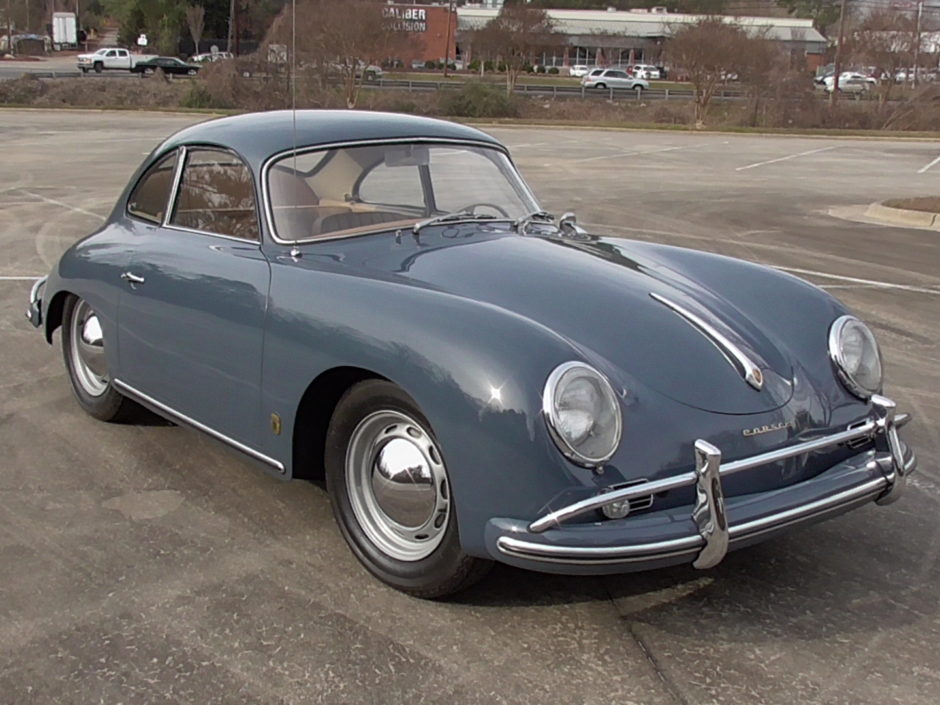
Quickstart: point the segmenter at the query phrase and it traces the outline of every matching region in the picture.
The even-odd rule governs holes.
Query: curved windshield
[[[340,147],[287,155],[272,163],[267,172],[267,183],[275,232],[281,240],[300,240],[410,226],[421,220],[451,213],[463,213],[469,217],[515,219],[524,217],[539,207],[505,154],[497,149],[460,144],[412,143]]]

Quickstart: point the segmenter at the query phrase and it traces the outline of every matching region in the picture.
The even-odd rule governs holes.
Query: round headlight
[[[552,437],[561,452],[572,461],[587,467],[598,467],[611,458],[619,445],[622,425],[620,408],[612,387],[605,377],[588,365],[578,362],[567,362],[557,367],[548,378],[543,394],[543,411]]]
[[[880,351],[874,336],[868,327],[854,316],[844,315],[837,319],[831,326],[829,336],[829,352],[841,380],[851,393],[866,400],[874,394],[880,393],[882,388],[882,364]]]

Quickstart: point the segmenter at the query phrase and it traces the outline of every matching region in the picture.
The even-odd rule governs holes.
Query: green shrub
[[[503,117],[516,117],[519,111],[517,103],[507,94],[503,88],[480,82],[469,82],[457,91],[447,92],[442,95],[440,106],[443,114],[458,117],[488,118]]]
[[[484,63],[484,70],[487,72],[491,72],[495,70],[495,65],[494,61],[490,60],[486,60]]]
[[[543,65],[539,65],[536,70],[538,74],[545,74],[547,71],[546,67]]]
[[[496,71],[500,73],[505,73],[507,69],[507,67],[505,63],[501,62],[496,65]]]
[[[557,75],[559,74],[559,70],[558,68],[553,66],[548,69],[548,73],[553,75]]]
[[[436,62],[432,60],[426,60],[424,66],[425,70],[426,69],[432,70],[437,68],[437,62]]]
[[[480,68],[480,60],[472,60],[467,67],[469,71],[478,72]]]

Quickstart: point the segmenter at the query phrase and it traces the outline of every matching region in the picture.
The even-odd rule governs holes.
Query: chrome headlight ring
[[[828,344],[829,355],[840,380],[849,392],[861,399],[866,401],[882,391],[883,367],[879,346],[871,330],[859,319],[850,315],[842,315],[832,323],[829,331]]]
[[[622,417],[619,403],[612,386],[605,376],[586,363],[573,361],[564,363],[554,369],[547,379],[543,392],[543,414],[551,437],[562,454],[574,463],[590,468],[600,467],[612,457],[619,446],[622,430]]]

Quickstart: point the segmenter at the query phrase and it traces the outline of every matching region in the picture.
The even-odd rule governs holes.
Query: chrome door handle
[[[125,272],[120,275],[123,280],[129,283],[132,287],[138,284],[142,284],[146,281],[144,278],[134,274],[131,272]]]

